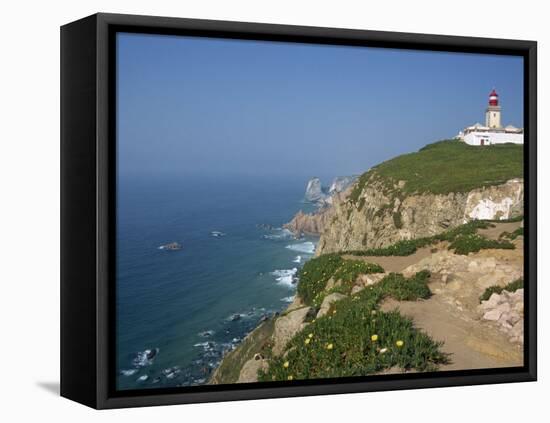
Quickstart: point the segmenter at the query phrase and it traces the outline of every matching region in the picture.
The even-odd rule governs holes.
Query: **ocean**
[[[119,177],[117,199],[116,355],[117,359],[117,390],[199,385],[205,384],[225,353],[235,348],[244,337],[264,319],[284,309],[295,295],[297,271],[308,258],[312,257],[317,239],[313,237],[295,238],[281,227],[299,210],[312,211],[314,206],[302,202],[306,180],[299,178],[270,178],[246,177],[224,178],[188,176],[177,178],[157,178]],[[173,242],[180,244],[180,250],[160,249],[161,246]]]

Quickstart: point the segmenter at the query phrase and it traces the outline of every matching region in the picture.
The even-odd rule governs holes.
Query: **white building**
[[[504,127],[501,126],[501,107],[499,105],[498,95],[494,89],[489,96],[489,104],[486,110],[486,117],[484,126],[479,123],[473,125],[466,128],[458,134],[457,138],[470,145],[480,146],[496,144],[512,143],[517,144],[523,144],[523,128],[517,128],[511,125]]]

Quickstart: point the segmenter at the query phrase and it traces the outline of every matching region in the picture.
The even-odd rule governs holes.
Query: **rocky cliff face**
[[[322,201],[326,198],[326,194],[323,191],[321,181],[319,178],[315,177],[308,181],[304,198],[306,201],[313,202],[317,202]]]
[[[320,235],[333,216],[332,202],[339,200],[339,196],[344,193],[357,178],[356,176],[335,177],[328,190],[323,189],[319,178],[313,178],[308,181],[304,198],[307,201],[315,203],[319,206],[319,209],[313,213],[305,213],[301,210],[294,216],[292,220],[282,227],[288,229],[297,235],[301,234]]]
[[[301,210],[295,215],[291,221],[283,225],[283,227],[289,230],[296,235],[304,234],[315,235],[319,235],[323,232],[325,227],[330,220],[333,214],[332,211],[333,211],[332,207],[326,207],[314,213],[305,213]]]
[[[329,195],[333,195],[342,192],[348,188],[356,179],[356,176],[339,176],[341,177],[336,177],[333,181],[328,191]]]
[[[343,192],[345,190],[356,180],[357,176],[341,176],[334,178],[329,188],[323,187],[320,179],[316,177],[310,179],[307,184],[304,199],[309,202],[316,203],[320,206],[327,206],[331,204],[334,196],[339,193]]]
[[[317,250],[317,255],[333,252],[385,247],[398,241],[436,235],[451,227],[457,226],[473,219],[506,219],[523,214],[523,201],[524,191],[522,179],[513,179],[503,184],[475,189],[469,192],[441,194],[405,194],[401,182],[389,187],[387,182],[373,174],[366,183],[357,182],[344,194],[334,199],[330,217],[325,220]]]

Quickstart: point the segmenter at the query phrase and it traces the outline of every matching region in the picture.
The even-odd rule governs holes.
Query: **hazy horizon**
[[[523,127],[523,58],[510,56],[412,51],[388,49],[158,35],[118,34],[117,45],[118,171],[121,176],[181,176],[198,175],[229,176],[233,175],[302,178],[317,176],[327,185],[333,177],[362,173],[371,166],[400,154],[415,151],[429,143],[452,137],[465,126],[484,121],[484,113],[490,89],[497,88],[503,109],[503,123]]]

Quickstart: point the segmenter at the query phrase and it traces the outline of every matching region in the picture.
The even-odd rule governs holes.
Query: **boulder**
[[[362,284],[364,287],[373,285],[377,283],[387,275],[384,273],[374,273],[372,274],[363,274],[359,275],[356,281],[356,283]]]
[[[250,383],[258,381],[258,370],[267,370],[268,366],[268,360],[264,359],[260,359],[252,358],[245,363],[241,369],[237,383]]]
[[[327,314],[330,308],[331,304],[335,302],[343,299],[347,297],[346,296],[342,294],[338,293],[333,293],[328,295],[324,298],[324,299],[318,312],[316,317],[319,318]]]
[[[307,315],[311,308],[312,307],[302,307],[281,316],[275,321],[273,337],[273,349],[272,347],[273,354],[277,356],[283,353],[286,346],[293,336],[306,326],[305,320]]]
[[[484,309],[490,309],[494,308],[499,304],[500,300],[500,295],[496,293],[493,293],[489,299],[485,301],[481,301],[483,302],[481,304]]]
[[[326,198],[326,194],[323,191],[320,178],[314,177],[308,181],[305,194],[305,200],[311,202],[318,202],[323,200]]]
[[[487,312],[483,315],[483,319],[493,321],[498,321],[500,318],[503,312],[495,308]]]

